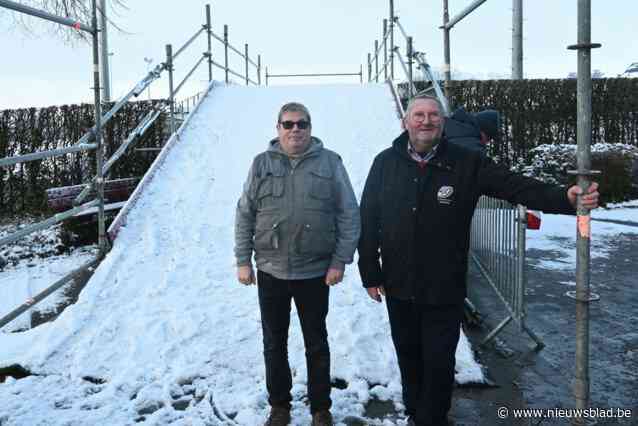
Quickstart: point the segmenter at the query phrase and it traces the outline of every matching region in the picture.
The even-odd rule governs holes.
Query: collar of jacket
[[[454,169],[455,162],[450,153],[451,147],[445,135],[443,135],[439,143],[434,157],[428,161],[428,166],[432,166],[451,171]],[[407,148],[409,138],[407,130],[406,130],[394,140],[392,145],[394,152],[407,161],[416,165],[416,161],[410,157]]]
[[[324,148],[322,142],[319,138],[312,136],[311,139],[310,145],[307,150],[297,157],[297,159],[301,159],[309,157],[317,154]],[[282,148],[279,139],[275,138],[269,142],[268,148],[267,152],[282,156],[289,157]]]

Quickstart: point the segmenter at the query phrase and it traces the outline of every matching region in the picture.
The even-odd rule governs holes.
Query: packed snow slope
[[[89,425],[124,425],[139,421],[148,424],[260,424],[268,411],[263,362],[261,329],[256,287],[240,285],[235,278],[233,231],[235,206],[254,155],[266,149],[268,141],[276,135],[275,125],[279,108],[288,101],[305,103],[312,114],[313,134],[340,154],[359,198],[374,155],[388,146],[401,130],[390,90],[384,85],[261,87],[214,86],[180,130],[180,136],[131,209],[110,253],[98,268],[77,301],[55,321],[24,333],[0,333],[0,367],[18,363],[37,375],[0,385],[0,425]],[[338,422],[350,415],[362,415],[364,404],[371,398],[394,401],[401,410],[399,377],[385,307],[370,300],[363,289],[355,265],[347,268],[344,282],[331,289],[328,323],[333,379],[342,379],[340,388],[333,389],[333,411]],[[306,396],[306,372],[303,342],[293,303],[288,353],[293,373],[293,424],[310,424]],[[480,367],[476,364],[464,336],[457,352],[458,382],[482,381]]]

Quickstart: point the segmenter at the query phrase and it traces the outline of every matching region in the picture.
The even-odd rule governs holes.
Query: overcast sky
[[[204,5],[211,2],[213,14],[213,31],[221,37],[224,24],[229,24],[230,42],[243,51],[244,43],[248,43],[250,56],[260,54],[270,73],[358,72],[362,63],[365,71],[366,54],[372,50],[375,38],[380,38],[383,18],[388,16],[388,0],[257,1],[241,0],[209,2],[202,0],[125,0],[129,9],[108,10],[112,18],[125,32],[110,28],[109,37],[111,55],[113,97],[121,96],[146,74],[145,57],[154,59],[152,66],[165,59],[165,45],[171,42],[176,50],[204,23]],[[12,25],[11,12],[0,8],[0,50],[2,54],[0,86],[0,109],[33,106],[41,106],[92,101],[92,58],[87,44],[65,45],[50,34],[50,24],[34,19],[31,24],[37,34],[28,34]],[[565,48],[577,41],[577,0],[534,0],[524,2],[524,73],[526,78],[563,78],[576,69],[576,53]],[[451,32],[452,69],[485,77],[491,74],[509,74],[511,67],[511,0],[489,0],[461,22]],[[592,0],[592,41],[604,45],[592,52],[592,68],[601,70],[608,76],[617,76],[632,62],[638,61],[637,43],[638,3],[634,0]],[[426,52],[428,60],[435,69],[443,63],[442,20],[442,0],[395,0],[396,12],[407,32],[414,37],[415,49]],[[176,63],[176,85],[207,47],[203,36]],[[179,95],[186,96],[201,90],[207,78],[207,71],[203,66]],[[164,79],[151,86],[151,97],[165,96],[168,82]],[[472,0],[449,0],[451,18],[469,4]],[[223,63],[222,45],[214,40],[213,48],[215,61]],[[231,53],[233,67],[243,73],[244,66],[236,55]],[[338,79],[304,80],[309,83],[333,82]],[[359,77],[347,77],[337,81],[357,82]],[[287,84],[291,80],[271,80],[271,84]],[[398,64],[395,72],[398,78],[404,78]],[[214,70],[215,78],[223,78],[222,71]],[[403,46],[403,38],[397,34],[396,41]]]

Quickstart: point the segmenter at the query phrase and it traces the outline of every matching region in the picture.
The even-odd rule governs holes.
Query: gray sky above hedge
[[[230,41],[241,49],[248,42],[251,55],[259,53],[271,73],[328,72],[358,72],[375,40],[380,37],[383,17],[387,15],[388,1],[344,1],[340,0],[306,1],[281,0],[277,1],[222,0],[213,3],[213,30],[221,36],[224,22],[230,26]],[[3,56],[0,84],[0,109],[29,106],[39,106],[92,101],[91,49],[86,45],[66,46],[46,32],[49,24],[33,20],[37,35],[27,35],[11,26],[10,12],[3,9],[0,13],[0,46]],[[145,57],[153,59],[153,65],[164,60],[165,44],[181,45],[203,22],[205,0],[191,0],[179,2],[143,0],[128,0],[129,10],[120,9],[112,16],[127,33],[110,30],[113,95],[121,95],[146,73]],[[576,54],[565,47],[576,42],[576,1],[536,0],[524,2],[524,69],[526,78],[563,78],[576,69]],[[452,68],[482,78],[509,75],[511,64],[511,0],[489,0],[451,31]],[[637,35],[635,28],[638,6],[634,0],[594,1],[592,5],[592,41],[602,43],[603,47],[592,53],[592,66],[601,70],[608,76],[620,74],[632,62],[638,61],[638,54],[631,47]],[[443,63],[441,30],[442,2],[438,0],[395,0],[396,10],[406,30],[414,37],[416,50],[425,51],[432,66],[437,68]],[[176,65],[177,76],[184,75],[205,48],[203,38],[197,47],[184,54]],[[204,67],[183,90],[184,95],[198,92],[205,85],[206,73]],[[471,0],[450,0],[450,15],[456,15]],[[163,81],[151,88],[151,96],[165,96],[167,83]],[[243,64],[231,53],[236,70],[243,70]],[[217,57],[221,63],[220,44],[214,43]],[[356,77],[338,80],[356,82]],[[397,75],[403,76],[397,65]]]

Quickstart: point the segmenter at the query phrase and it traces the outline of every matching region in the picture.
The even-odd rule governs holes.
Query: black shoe
[[[317,412],[313,414],[312,419],[312,426],[333,426],[333,420],[330,411],[326,410],[322,410]]]
[[[289,409],[283,407],[279,407],[273,406],[271,410],[268,418],[264,424],[264,426],[288,426],[290,422],[291,418]]]

